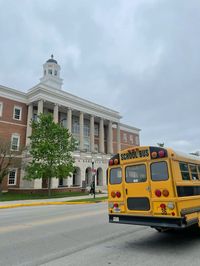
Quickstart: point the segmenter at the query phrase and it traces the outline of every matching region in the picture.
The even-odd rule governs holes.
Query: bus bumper
[[[183,217],[178,218],[160,217],[139,216],[138,216],[111,214],[109,214],[109,221],[110,223],[127,224],[139,225],[155,227],[170,228],[184,228],[192,225],[193,224],[198,223],[198,221],[196,219],[188,221]]]

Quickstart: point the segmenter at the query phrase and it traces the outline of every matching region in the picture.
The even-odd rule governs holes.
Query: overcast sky
[[[154,145],[161,141],[166,145],[181,151],[192,152],[200,149],[200,14],[200,0],[66,0],[0,0],[0,84],[23,91],[27,90],[38,83],[42,75],[42,66],[52,53],[61,67],[61,76],[64,80],[63,90],[118,111],[123,117],[122,122],[141,129],[141,145]]]

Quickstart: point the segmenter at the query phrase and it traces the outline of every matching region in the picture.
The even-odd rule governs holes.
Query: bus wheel
[[[155,227],[154,228],[155,230],[161,233],[165,232],[169,232],[173,230],[174,229],[169,228]]]

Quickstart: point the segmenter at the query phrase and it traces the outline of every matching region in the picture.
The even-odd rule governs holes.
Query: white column
[[[68,187],[71,187],[73,182],[73,177],[68,177],[67,179],[67,183]]]
[[[39,100],[38,103],[38,115],[40,115],[40,113],[43,113],[43,100]]]
[[[59,180],[58,178],[52,178],[51,183],[51,188],[58,188]]]
[[[72,125],[72,111],[73,110],[69,109],[67,111],[67,128],[71,134],[72,129],[71,131]]]
[[[121,149],[121,145],[120,132],[120,126],[118,122],[117,124],[117,151],[118,153]]]
[[[100,119],[100,123],[99,136],[100,134],[99,139],[99,149],[100,153],[104,153],[104,122],[102,118]]]
[[[91,115],[90,118],[90,148],[91,152],[94,152],[94,116]]]
[[[107,141],[108,153],[111,154],[113,153],[113,134],[112,127],[112,123],[113,122],[109,121],[108,128],[108,137]]]
[[[80,150],[83,150],[84,146],[84,116],[83,112],[80,112],[79,120],[80,132]]]
[[[32,129],[30,125],[32,117],[33,117],[33,105],[31,104],[29,104],[28,109],[27,125],[26,136],[26,145],[27,147],[30,143],[29,135],[30,137],[32,133]]]
[[[42,187],[42,178],[38,179],[35,179],[34,182],[34,188],[37,189],[41,189]]]
[[[54,110],[53,115],[54,123],[58,123],[58,106],[56,103],[54,106]]]

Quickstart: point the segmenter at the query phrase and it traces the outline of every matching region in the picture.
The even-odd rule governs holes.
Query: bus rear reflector
[[[158,189],[155,190],[155,195],[158,197],[162,196],[161,195],[161,191]]]

